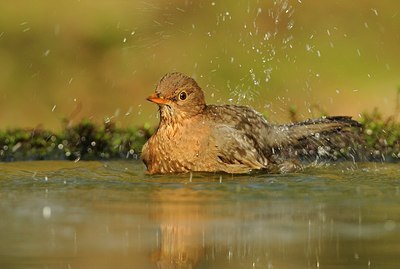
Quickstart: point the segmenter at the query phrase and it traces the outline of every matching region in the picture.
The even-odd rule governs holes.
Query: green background
[[[296,108],[302,118],[317,116],[322,112],[357,116],[361,112],[377,107],[387,115],[395,113],[397,88],[400,84],[400,2],[392,0],[374,1],[347,1],[343,0],[327,1],[294,0],[290,1],[192,1],[188,0],[162,1],[83,0],[79,1],[0,1],[0,128],[43,126],[55,130],[62,128],[61,121],[64,117],[76,122],[85,117],[98,122],[112,119],[119,127],[157,123],[156,106],[145,101],[145,97],[151,94],[161,76],[170,71],[180,71],[194,77],[205,90],[208,103],[237,103],[250,105],[267,115],[274,122],[287,121],[289,108]]]

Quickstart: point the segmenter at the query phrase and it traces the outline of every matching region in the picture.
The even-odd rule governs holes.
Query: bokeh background
[[[157,82],[166,72],[181,71],[196,78],[199,84],[205,89],[208,103],[237,103],[251,105],[268,116],[272,122],[288,121],[289,109],[296,109],[301,118],[316,116],[322,112],[357,116],[362,112],[378,107],[386,115],[394,115],[396,108],[396,96],[400,81],[400,2],[391,0],[325,1],[295,0],[200,1],[190,0],[163,1],[159,0],[106,0],[38,1],[0,1],[0,128],[28,127],[33,128],[40,126],[56,130],[60,128],[63,117],[75,122],[85,117],[96,122],[112,120],[120,127],[157,123],[156,107],[144,100],[154,89]]]

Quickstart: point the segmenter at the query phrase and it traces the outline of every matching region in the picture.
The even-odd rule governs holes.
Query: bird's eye
[[[184,100],[187,98],[187,93],[185,91],[181,91],[179,94],[179,99],[183,101]]]

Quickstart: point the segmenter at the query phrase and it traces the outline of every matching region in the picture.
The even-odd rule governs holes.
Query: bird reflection
[[[154,200],[159,203],[155,218],[160,222],[159,248],[157,252],[153,253],[153,259],[156,263],[158,268],[162,269],[189,268],[195,268],[204,255],[205,251],[205,247],[203,243],[203,236],[205,232],[205,227],[206,213],[201,209],[205,209],[201,205],[202,200],[197,191],[187,188],[177,189],[163,190],[154,194]]]

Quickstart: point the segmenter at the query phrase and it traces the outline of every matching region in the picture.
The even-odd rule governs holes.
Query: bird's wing
[[[217,155],[218,161],[224,165],[241,166],[246,167],[247,170],[252,169],[258,169],[265,168],[268,162],[262,153],[262,149],[258,149],[257,143],[252,136],[244,131],[228,125],[220,124],[213,129],[212,133],[217,150]]]

